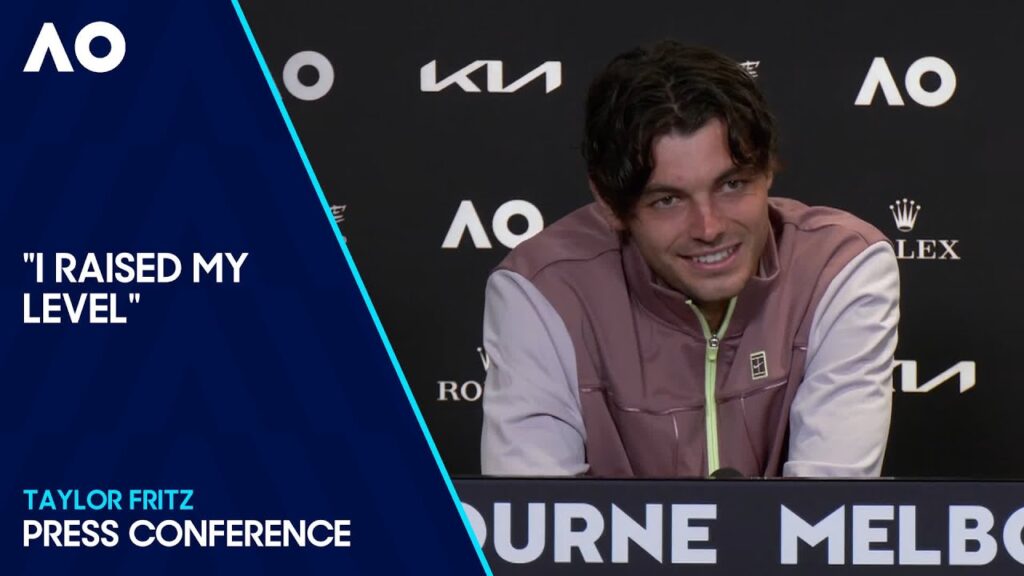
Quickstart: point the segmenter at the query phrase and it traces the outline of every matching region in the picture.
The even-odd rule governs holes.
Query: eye
[[[649,205],[655,208],[667,208],[675,205],[679,202],[679,198],[676,195],[667,194],[658,197],[651,201]]]
[[[738,191],[742,190],[749,181],[745,179],[735,178],[725,181],[723,184],[723,190],[727,192],[731,192]]]

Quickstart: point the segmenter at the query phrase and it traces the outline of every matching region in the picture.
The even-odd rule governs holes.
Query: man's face
[[[705,309],[719,307],[740,292],[757,268],[769,231],[767,195],[772,179],[771,175],[752,168],[741,168],[734,165],[728,146],[726,125],[718,119],[713,119],[688,136],[672,133],[657,138],[653,144],[654,169],[630,219],[619,224],[627,228],[646,261],[658,276],[672,287],[693,299]]]

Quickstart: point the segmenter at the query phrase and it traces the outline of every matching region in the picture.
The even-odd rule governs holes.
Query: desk
[[[854,574],[879,575],[1024,574],[1024,481],[977,482],[938,480],[646,480],[458,478],[454,482],[474,530],[495,574],[708,574],[749,576],[771,574],[827,576]]]

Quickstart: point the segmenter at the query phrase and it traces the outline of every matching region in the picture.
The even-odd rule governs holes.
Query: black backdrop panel
[[[452,473],[475,473],[479,468],[480,397],[485,371],[480,351],[483,290],[488,273],[524,233],[554,221],[589,199],[579,151],[584,96],[589,80],[616,52],[664,37],[711,46],[749,65],[781,121],[783,172],[775,178],[773,194],[844,208],[875,224],[897,242],[901,254],[902,308],[893,428],[884,473],[903,476],[1024,477],[1024,460],[1013,447],[1024,443],[1024,419],[1018,415],[1024,392],[1016,367],[1016,348],[1024,339],[1024,311],[1015,301],[1022,272],[1015,255],[1021,209],[1017,175],[1022,127],[1020,56],[1024,3],[809,3],[636,1],[484,3],[342,3],[324,0],[315,2],[242,2],[297,128],[444,459]],[[905,199],[920,208],[913,223],[895,218]]]

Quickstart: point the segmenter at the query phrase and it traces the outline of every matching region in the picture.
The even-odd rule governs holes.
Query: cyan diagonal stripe
[[[232,0],[233,6],[293,141],[341,249],[398,377],[426,441],[469,536],[477,552],[478,557],[486,574],[492,576],[492,572],[454,488],[449,474],[439,454],[434,441],[427,427],[388,337],[385,332],[377,313],[331,211],[321,186],[305,151],[260,49],[257,44],[248,22],[237,0]]]

